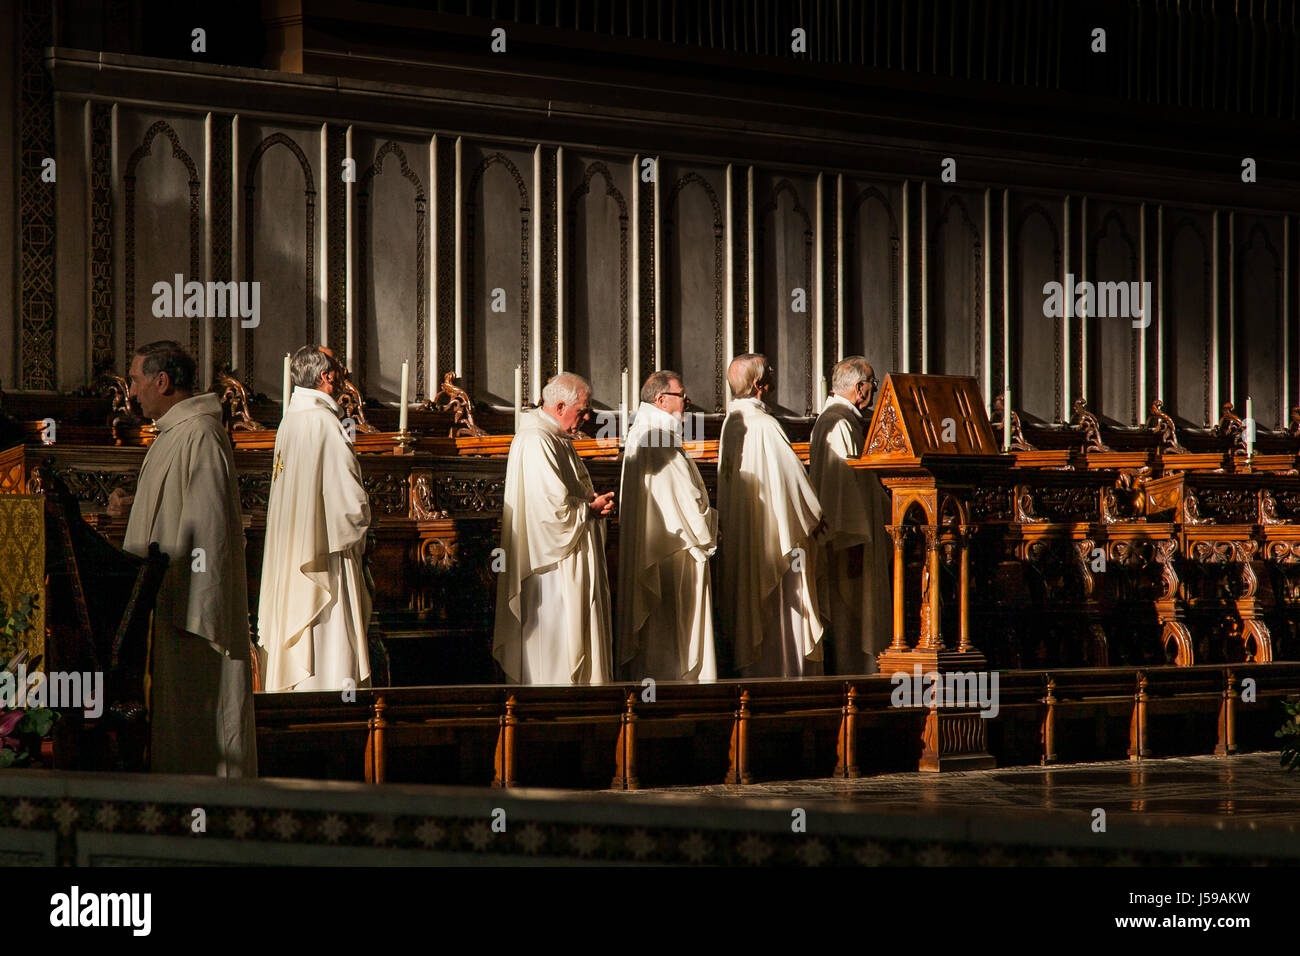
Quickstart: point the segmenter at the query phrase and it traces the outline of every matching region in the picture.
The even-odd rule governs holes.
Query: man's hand
[[[595,514],[602,517],[610,515],[614,509],[614,492],[610,491],[599,495],[595,495],[589,503],[589,506]]]
[[[123,517],[128,516],[135,496],[121,487],[113,489],[108,497],[107,506],[107,514],[112,517]]]

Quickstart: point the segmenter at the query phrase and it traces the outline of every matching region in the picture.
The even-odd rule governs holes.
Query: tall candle
[[[625,439],[628,427],[628,414],[630,403],[630,387],[629,370],[624,366],[621,376],[620,410],[621,426],[620,438]]]
[[[1246,453],[1248,457],[1253,455],[1253,450],[1255,442],[1255,423],[1253,415],[1253,400],[1248,395],[1246,403],[1246,419],[1245,423]]]
[[[829,395],[828,381],[824,376],[820,380],[820,391],[817,410],[820,413],[824,408]]]
[[[400,402],[399,411],[399,432],[407,433],[408,419],[409,361],[403,361],[401,372]]]
[[[1011,447],[1011,424],[1012,402],[1012,392],[1009,387],[1005,390],[1004,399],[1004,415],[1003,426],[1004,450],[1009,451]]]
[[[518,433],[522,408],[522,366],[517,365],[514,371],[514,433]]]
[[[282,410],[282,418],[287,413],[291,395],[291,357],[289,353],[285,353],[283,360]]]

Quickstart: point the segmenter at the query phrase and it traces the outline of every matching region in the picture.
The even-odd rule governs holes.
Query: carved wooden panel
[[[463,222],[465,247],[464,312],[469,338],[466,344],[467,387],[476,402],[510,407],[513,403],[514,368],[522,364],[525,399],[532,394],[530,362],[532,353],[532,248],[535,213],[532,198],[533,155],[528,150],[466,145],[463,154],[465,184]]]
[[[1050,422],[1059,421],[1061,413],[1060,395],[1064,385],[1064,359],[1063,323],[1061,319],[1044,315],[1046,282],[1063,281],[1060,218],[1060,203],[1054,199],[1013,195],[1011,210],[1012,358],[1013,405],[1016,411]]]
[[[780,413],[807,416],[814,413],[814,394],[819,385],[812,364],[815,347],[813,337],[816,300],[821,293],[813,274],[815,186],[810,178],[778,174],[758,174],[755,179],[754,246],[756,278],[755,287],[756,352],[765,353],[776,374],[775,389],[766,401]]]
[[[929,371],[934,374],[969,375],[982,379],[984,291],[984,245],[982,233],[982,196],[975,192],[931,188],[928,195],[929,211],[927,253],[929,360]]]
[[[356,356],[353,367],[354,376],[367,398],[391,403],[399,400],[402,361],[409,361],[411,370],[411,401],[424,400],[427,365],[425,356],[428,326],[428,188],[425,181],[428,167],[428,144],[407,140],[368,138],[365,147],[373,158],[358,173],[356,196],[356,235],[358,255],[354,269],[355,283],[354,328]]]
[[[1137,285],[1138,301],[1133,303],[1133,285],[1140,279],[1138,210],[1130,204],[1088,203],[1088,234],[1086,238],[1086,276],[1098,293],[1088,320],[1088,379],[1082,392],[1093,412],[1123,424],[1136,424],[1145,417],[1146,410],[1138,407],[1138,362],[1140,329],[1133,326],[1135,319],[1125,315],[1113,315],[1112,305],[1125,301],[1133,314],[1141,307],[1141,287]],[[1148,318],[1153,341],[1155,304],[1153,287]],[[1120,287],[1114,283],[1124,283],[1122,297]]]
[[[1166,209],[1164,217],[1165,299],[1163,314],[1165,400],[1167,408],[1176,420],[1202,426],[1218,419],[1218,409],[1211,408],[1212,288],[1212,218],[1206,213]]]
[[[663,270],[661,274],[661,338],[663,353],[657,365],[681,371],[694,402],[701,411],[723,411],[728,397],[722,386],[728,356],[724,355],[725,328],[724,305],[725,264],[723,210],[725,178],[722,170],[708,167],[685,167],[661,161],[659,168],[660,185]]]
[[[593,383],[593,407],[612,408],[618,405],[622,368],[631,368],[631,210],[632,168],[630,162],[584,155],[566,154],[564,187],[565,219],[565,253],[564,323],[567,343],[564,367],[587,377]],[[630,370],[635,393],[643,377]]]
[[[887,371],[899,370],[901,338],[901,240],[898,216],[901,189],[894,183],[872,183],[846,178],[844,201],[844,262],[845,284],[844,355],[861,354],[874,364],[879,379]]]

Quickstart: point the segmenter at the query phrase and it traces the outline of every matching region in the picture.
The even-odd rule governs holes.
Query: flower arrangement
[[[49,735],[58,717],[57,711],[42,707],[19,708],[9,706],[15,701],[6,694],[0,694],[0,768],[29,765],[39,756],[41,740]],[[35,604],[35,595],[24,594],[19,596],[17,606],[11,609],[0,600],[0,658],[9,660],[0,679],[0,687],[13,687],[18,668],[27,660],[27,649],[18,650],[21,637],[31,626],[31,614]]]

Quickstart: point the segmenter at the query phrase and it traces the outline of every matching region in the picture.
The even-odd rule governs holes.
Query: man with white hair
[[[810,470],[812,483],[823,507],[828,527],[818,564],[819,595],[830,625],[828,672],[838,674],[869,674],[877,672],[876,657],[889,643],[891,628],[888,559],[884,526],[889,521],[888,497],[874,473],[850,467],[847,460],[861,457],[866,427],[863,414],[871,403],[876,385],[875,372],[863,356],[850,356],[837,363],[832,372],[831,393],[814,427],[810,441]]]
[[[501,524],[505,568],[499,572],[493,654],[512,684],[591,684],[612,680],[610,598],[605,556],[605,517],[613,511],[614,492],[596,493],[587,470],[571,445],[580,426],[590,415],[591,386],[583,377],[564,372],[551,379],[542,391],[543,407],[523,412],[508,455]]]
[[[617,661],[625,678],[638,681],[648,677],[661,681],[713,681],[717,677],[712,618],[711,586],[708,559],[716,548],[717,516],[697,466],[682,448],[683,419],[688,402],[679,373],[663,369],[652,374],[641,389],[641,401],[625,444],[620,488],[619,579],[616,624]]]
[[[727,369],[732,398],[719,443],[718,493],[721,533],[719,618],[734,646],[735,664],[742,676],[793,677],[823,673],[822,625],[816,587],[816,537],[824,528],[821,505],[781,426],[768,411],[763,399],[773,386],[774,374],[764,355],[737,356]]]
[[[309,344],[298,350],[291,360],[290,375],[295,387],[277,430],[268,503],[258,613],[260,641],[266,656],[263,690],[270,692],[342,689],[366,685],[371,677],[366,637],[372,601],[361,561],[371,516],[359,464],[340,420],[341,410],[334,397],[342,387],[342,369],[329,351]]]

